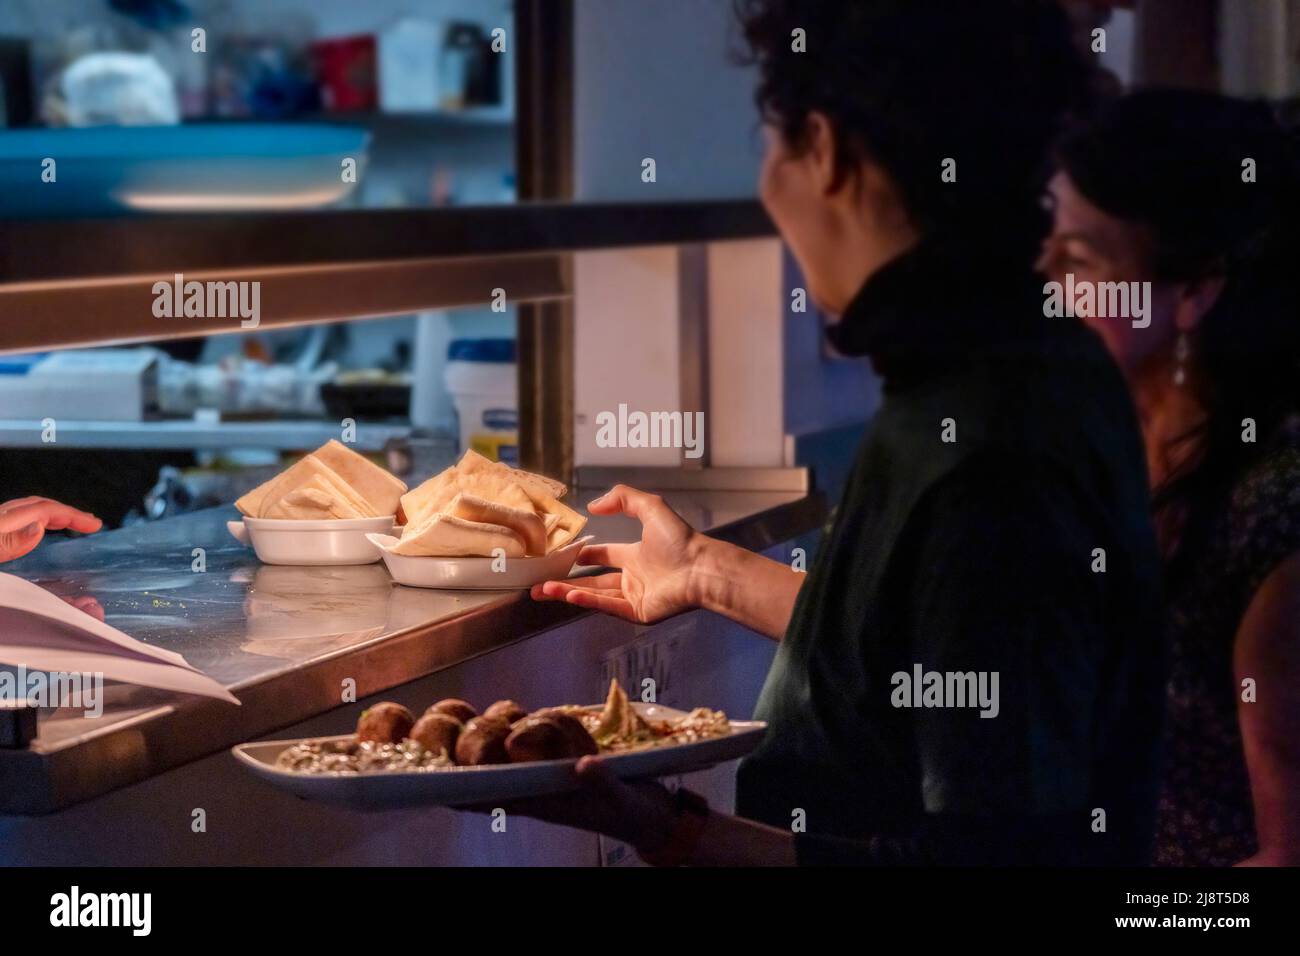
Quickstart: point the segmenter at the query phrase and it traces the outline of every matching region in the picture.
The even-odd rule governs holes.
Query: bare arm
[[[784,831],[744,818],[715,813],[711,813],[691,856],[690,864],[696,866],[795,866],[797,862],[795,839],[791,832]]]
[[[735,546],[701,536],[704,543],[699,548],[694,563],[695,601],[697,605],[726,617],[776,640],[781,640],[787,630],[798,594],[806,575],[784,564]]]
[[[1259,852],[1240,865],[1300,865],[1300,738],[1295,730],[1300,726],[1300,552],[1294,553],[1267,577],[1251,601],[1235,639],[1234,664],[1238,697],[1238,712],[1255,811]],[[1255,681],[1255,702],[1241,701],[1243,679]]]

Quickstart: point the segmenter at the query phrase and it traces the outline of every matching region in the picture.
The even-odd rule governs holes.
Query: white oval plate
[[[359,565],[376,563],[381,558],[367,538],[368,533],[394,530],[395,516],[383,516],[375,518],[324,520],[296,520],[244,518],[240,521],[228,521],[227,526],[232,536],[245,545],[251,545],[263,563],[274,565],[309,566]]]
[[[231,749],[235,758],[271,785],[309,800],[360,809],[390,809],[430,805],[459,806],[567,792],[575,789],[572,759],[470,767],[421,772],[309,773],[278,768],[275,763],[282,751],[305,740],[280,740],[240,744]],[[696,771],[745,756],[760,743],[767,724],[756,721],[732,721],[730,735],[693,742],[606,756],[601,759],[621,779],[664,777]],[[633,706],[646,719],[661,719],[685,717],[683,712],[658,705],[633,702]],[[334,742],[350,738],[345,735],[318,739]]]
[[[389,534],[371,533],[366,536],[384,561],[391,575],[399,584],[421,588],[495,590],[528,588],[543,581],[563,579],[569,576],[584,545],[593,540],[594,536],[582,537],[544,557],[504,558],[504,569],[493,571],[495,559],[486,557],[442,557],[397,555],[388,550],[400,540]]]

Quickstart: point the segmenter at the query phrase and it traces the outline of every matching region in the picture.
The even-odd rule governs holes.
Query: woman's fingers
[[[44,523],[37,511],[37,505],[24,505],[0,512],[0,532],[11,533],[25,530],[33,524],[44,528]]]
[[[564,599],[567,603],[593,610],[596,610],[639,623],[639,618],[629,601],[620,592],[598,591],[574,587],[565,594]]]
[[[613,572],[607,574],[579,579],[580,584],[567,581],[549,581],[533,586],[530,593],[535,600],[563,600],[568,592],[577,587],[584,587],[596,590],[605,590],[621,592],[621,573]]]
[[[70,529],[84,533],[99,531],[103,523],[94,515],[48,499],[23,499],[23,504],[11,501],[0,513],[0,533],[17,531],[35,523],[48,530],[59,530]]]
[[[95,618],[102,623],[105,622],[106,616],[104,608],[95,597],[88,595],[74,597],[65,597],[63,600],[75,608]]]
[[[7,561],[22,557],[37,547],[47,530],[71,529],[84,533],[98,532],[103,523],[93,515],[49,499],[34,497],[7,502],[0,509],[0,560]]]
[[[554,583],[567,585],[569,587],[585,587],[597,589],[611,589],[620,590],[622,586],[623,573],[619,571],[613,571],[602,574],[559,581]]]
[[[670,837],[676,818],[675,799],[660,783],[653,781],[626,781],[617,777],[599,756],[587,756],[579,759],[575,773],[585,793],[589,794],[591,805],[603,808],[608,817],[604,832],[637,847],[644,846],[647,842],[662,843]]]
[[[575,766],[576,774],[583,785],[599,791],[610,792],[622,784],[598,756],[582,756]]]
[[[0,514],[11,509],[39,502],[52,500],[34,496],[23,497],[25,498],[14,499],[6,502],[0,503]]]
[[[587,509],[591,514],[608,515],[624,514],[638,518],[644,524],[654,511],[663,506],[662,498],[619,483],[603,495],[588,504]]]
[[[567,600],[570,594],[577,590],[612,596],[623,596],[623,591],[616,583],[612,586],[593,587],[586,585],[579,585],[566,582],[547,582],[542,585],[535,586],[538,590],[533,593],[540,600]]]
[[[9,561],[18,559],[31,552],[40,543],[44,535],[44,528],[40,523],[35,522],[13,531],[0,531],[0,561]]]
[[[591,566],[622,568],[626,566],[626,562],[630,552],[637,545],[631,544],[599,544],[584,546],[580,552],[576,564]]]
[[[529,593],[535,601],[559,601],[614,615],[618,618],[641,622],[631,604],[623,595],[623,588],[619,588],[620,575],[612,574],[593,579],[594,583],[604,583],[607,587],[591,587],[587,585],[570,584],[566,581],[548,581],[544,584],[534,584]]]
[[[93,515],[63,506],[59,506],[48,510],[45,521],[46,530],[62,530],[69,529],[83,533],[92,533],[98,531],[102,528],[102,521]]]
[[[555,600],[606,613],[638,623],[645,623],[626,597],[621,585],[622,576],[619,571],[591,578],[576,579],[582,584],[559,581],[550,581],[533,587],[530,592],[534,600]]]

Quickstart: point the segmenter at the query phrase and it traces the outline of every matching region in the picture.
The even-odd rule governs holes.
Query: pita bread
[[[424,532],[424,526],[438,515],[447,515],[472,523],[506,528],[522,541],[528,555],[542,556],[573,541],[585,525],[586,519],[556,499],[567,491],[562,483],[487,459],[471,450],[466,452],[459,462],[400,497],[400,511],[408,518],[403,540]]]
[[[268,491],[276,485],[285,473],[283,472],[251,490],[236,500],[235,505],[242,514],[249,517],[260,517],[265,504]]]
[[[547,553],[563,547],[575,540],[584,528],[588,519],[551,496],[544,494],[529,493],[535,507],[542,515],[550,517],[550,522],[547,526]]]
[[[334,518],[331,508],[334,500],[328,493],[308,486],[303,487],[265,506],[265,513],[257,516],[261,518],[271,518],[279,520],[325,520]]]
[[[290,491],[282,497],[269,503],[264,509],[263,518],[299,520],[350,519],[365,517],[351,502],[340,486],[323,474],[316,474],[307,483]]]
[[[368,499],[361,495],[351,484],[336,473],[322,475],[321,477],[334,493],[346,502],[356,513],[356,517],[376,517],[380,515]],[[327,467],[322,462],[322,467]]]
[[[522,510],[533,511],[535,507],[532,500],[522,487],[499,474],[485,473],[466,475],[451,467],[402,497],[401,505],[408,518],[408,524],[416,524],[433,513],[445,511],[457,494],[467,493],[488,501]]]
[[[266,491],[271,482],[267,482],[251,490],[236,500],[235,507],[244,515],[248,517],[259,517],[264,501]]]
[[[344,500],[355,513],[352,517],[374,517],[378,515],[367,501],[356,493],[346,481],[313,454],[306,456],[277,477],[250,492],[236,502],[236,506],[245,514],[251,517],[273,517],[268,512],[290,493],[302,487],[310,485],[316,477],[322,477],[325,483],[312,486],[319,490],[328,491]]]
[[[458,474],[454,464],[401,496],[400,507],[406,518],[407,528],[417,524],[428,514],[436,510],[434,506],[444,488],[455,482]]]
[[[336,440],[331,440],[312,454],[320,461],[331,468],[363,498],[367,501],[377,516],[395,515],[400,497],[408,490],[406,484],[392,474]]]
[[[500,548],[508,559],[525,557],[525,547],[522,539],[508,527],[471,521],[448,514],[433,513],[428,520],[404,533],[399,543],[391,548],[392,553],[410,556],[491,556],[495,549]]]
[[[569,491],[564,484],[553,479],[493,461],[469,449],[464,454],[456,467],[463,475],[489,473],[503,475],[521,486],[531,495],[535,493],[561,499]]]
[[[542,518],[534,511],[530,502],[525,510],[482,498],[467,492],[459,492],[445,508],[444,513],[471,521],[502,526],[508,528],[517,534],[524,543],[527,556],[544,556],[547,551],[547,533]]]

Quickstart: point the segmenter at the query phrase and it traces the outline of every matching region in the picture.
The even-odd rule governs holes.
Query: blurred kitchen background
[[[306,208],[354,211],[488,206],[541,199],[607,202],[752,199],[759,154],[752,76],[727,56],[735,46],[728,0],[0,0],[0,223],[20,231],[22,220],[66,218],[68,249],[75,245],[78,218],[188,211],[249,214]],[[685,356],[677,325],[650,316],[658,301],[635,291],[643,261],[593,258],[575,268],[578,289],[614,283],[613,299],[588,293],[568,315],[458,309],[103,348],[0,355],[0,501],[39,492],[96,511],[111,525],[159,518],[230,501],[279,467],[280,458],[318,446],[354,419],[359,450],[415,460],[414,472],[431,473],[469,445],[512,464],[519,460],[520,369],[547,348],[572,351],[555,369],[572,393],[547,414],[562,422],[567,466],[604,463],[584,439],[584,409],[613,408],[629,394],[652,396],[667,376],[651,355]],[[1173,83],[1269,97],[1293,112],[1299,81],[1300,1],[1286,0],[1064,0],[1086,49],[1093,29],[1105,27],[1105,50],[1096,54],[1099,83],[1112,90]],[[833,498],[855,439],[876,406],[876,383],[864,365],[829,356],[816,323],[788,311],[789,295],[772,294],[759,311],[715,316],[714,350],[732,350],[747,379],[714,383],[753,398],[755,421],[720,458],[748,464],[811,463]],[[64,189],[31,188],[33,162],[57,156]],[[786,255],[770,292],[788,290],[802,281]],[[658,180],[649,188],[638,175],[646,155],[658,161]],[[354,184],[332,172],[347,159],[357,164]],[[745,258],[732,267],[745,286],[753,261]],[[771,386],[752,382],[757,369],[771,370]],[[44,420],[56,422],[57,442],[47,441]]]
[[[215,208],[274,209],[282,195],[249,196],[266,185],[319,175],[309,165],[294,171],[291,158],[335,151],[359,160],[356,188],[327,180],[328,205],[347,209],[506,204],[516,200],[514,105],[514,16],[506,0],[7,0],[0,5],[0,125],[13,132],[0,133],[0,182],[13,205],[24,194],[3,181],[36,142],[59,158],[79,150],[95,165],[146,163],[161,153],[193,153],[195,182],[221,196],[246,196]],[[515,441],[514,310],[464,309],[307,328],[161,342],[128,350],[96,350],[0,357],[0,501],[36,490],[93,509],[111,524],[151,519],[225,501],[277,465],[280,456],[337,437],[342,419],[358,421],[358,445],[372,452],[420,427],[422,451],[436,460],[451,458],[473,433],[492,456],[512,460]],[[7,212],[27,216],[113,213],[93,187],[55,207],[45,203]],[[32,420],[57,420],[57,449],[76,452],[74,468],[48,444],[34,448]],[[232,161],[260,152],[285,159],[284,170]],[[51,140],[48,131],[70,127],[97,138]],[[120,204],[150,212],[149,196]],[[505,32],[493,51],[494,30]]]

